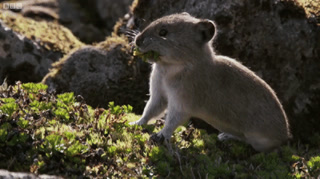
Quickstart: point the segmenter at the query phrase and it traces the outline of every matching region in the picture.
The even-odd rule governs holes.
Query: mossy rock
[[[82,95],[85,99],[87,103],[93,106],[97,106],[106,107],[109,101],[113,101],[117,104],[124,104],[128,103],[135,106],[135,112],[141,112],[145,104],[148,82],[148,75],[141,75],[137,69],[139,68],[139,64],[134,61],[130,51],[130,47],[124,37],[112,36],[105,41],[100,43],[95,46],[88,46],[75,50],[53,65],[50,73],[43,79],[43,83],[47,84],[49,88],[55,90],[60,93],[61,92],[73,91],[76,95]]]
[[[58,51],[64,54],[68,53],[73,49],[82,47],[84,44],[75,37],[70,30],[62,26],[55,22],[40,21],[36,21],[32,19],[21,16],[23,15],[18,14],[8,11],[0,10],[0,19],[9,27],[16,32],[20,33],[28,38],[37,42],[48,50],[53,51]]]
[[[13,30],[5,24],[1,18],[0,20],[0,82],[1,84],[6,77],[8,84],[13,84],[19,80],[23,82],[39,82],[47,74],[52,63],[60,59],[63,53],[59,51],[51,51],[40,45],[36,42]],[[8,16],[4,13],[0,13],[0,17]]]

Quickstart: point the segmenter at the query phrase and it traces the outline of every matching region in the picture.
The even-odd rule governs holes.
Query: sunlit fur
[[[258,151],[268,151],[280,145],[290,137],[289,126],[286,115],[280,103],[273,90],[264,81],[243,65],[232,59],[227,57],[215,55],[211,45],[211,42],[214,37],[214,31],[215,27],[214,23],[208,20],[203,20],[195,18],[186,13],[181,13],[163,17],[153,22],[137,35],[135,41],[138,48],[141,52],[155,51],[160,54],[160,60],[154,63],[150,79],[150,98],[145,108],[141,119],[134,123],[139,125],[147,123],[151,119],[157,116],[167,109],[166,119],[164,128],[156,136],[169,139],[174,131],[178,126],[192,117],[201,118],[214,127],[222,132],[220,139],[229,137],[245,141],[250,144]],[[161,29],[165,29],[169,32],[163,37],[158,34]]]

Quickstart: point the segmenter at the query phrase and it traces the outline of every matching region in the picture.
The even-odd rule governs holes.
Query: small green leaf
[[[74,93],[72,92],[68,93],[65,93],[57,95],[58,99],[62,100],[64,102],[62,103],[69,104],[73,103],[75,102]]]
[[[89,147],[80,143],[78,142],[80,141],[76,141],[74,144],[69,147],[66,151],[67,156],[71,157],[75,155],[82,154],[88,151],[89,148],[87,148]]]
[[[15,103],[5,103],[7,104],[2,104],[4,105],[0,106],[0,112],[2,112],[2,113],[7,115],[10,118],[14,112],[18,109],[18,105]]]
[[[22,88],[28,92],[31,93],[39,93],[39,91],[43,91],[47,90],[48,86],[41,83],[24,83],[26,84],[22,84]]]
[[[320,170],[320,156],[315,156],[317,157],[311,157],[311,159],[307,162],[308,168],[309,166],[311,170]]]
[[[63,108],[59,108],[55,110],[54,113],[57,117],[59,117],[68,121],[70,118],[70,117],[67,110]]]
[[[16,100],[15,99],[10,97],[11,98],[0,98],[0,100],[4,102],[5,103],[15,103]]]
[[[110,146],[107,148],[107,152],[111,155],[114,155],[117,149],[115,146]]]
[[[18,123],[17,121],[18,126],[20,126],[22,128],[27,128],[28,124],[29,126],[29,121],[24,119],[21,117],[20,116]]]

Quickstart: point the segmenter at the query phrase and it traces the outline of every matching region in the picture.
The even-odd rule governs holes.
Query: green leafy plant
[[[143,61],[148,61],[146,60],[151,59],[155,61],[158,61],[160,54],[157,52],[151,51],[144,53],[143,53],[138,49],[140,48],[135,47],[133,50],[133,56],[137,56],[142,58]]]
[[[316,177],[316,174],[320,176],[320,156],[314,156],[316,157],[311,157],[309,161],[308,160],[307,165],[309,168],[311,173],[315,174]]]
[[[30,93],[40,93],[38,92],[43,91],[47,90],[48,86],[45,85],[41,83],[26,83],[21,85],[22,89],[23,89]]]
[[[1,113],[6,115],[9,118],[11,118],[14,112],[17,111],[18,107],[18,105],[14,102],[13,102],[10,100],[4,100],[8,102],[9,103],[6,103],[1,106],[0,107],[0,111]]]
[[[6,87],[0,94],[0,162],[0,168],[16,171],[29,171],[35,173],[47,173],[59,175],[69,178],[85,177],[90,178],[182,178],[234,178],[286,178],[299,177],[303,178],[317,177],[320,172],[318,148],[303,148],[295,146],[285,146],[281,148],[279,153],[256,153],[250,146],[238,141],[221,142],[217,140],[217,134],[209,134],[204,131],[187,125],[179,127],[173,135],[170,142],[165,145],[156,144],[149,140],[150,135],[160,131],[164,124],[160,119],[151,125],[137,126],[128,124],[128,122],[137,120],[141,117],[130,113],[133,108],[129,105],[119,106],[110,101],[108,109],[94,108],[76,100],[73,93],[55,94],[48,93],[46,85],[29,83],[25,84],[18,83],[14,86]]]

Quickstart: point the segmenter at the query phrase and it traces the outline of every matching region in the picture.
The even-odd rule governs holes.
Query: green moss
[[[129,52],[130,50],[130,46],[128,42],[126,37],[124,36],[118,36],[114,34],[111,36],[107,37],[105,41],[101,42],[96,45],[97,48],[107,51],[109,51],[116,46],[121,46],[121,49],[126,52]]]
[[[0,92],[0,109],[9,104],[14,104],[19,106],[13,110],[6,110],[0,121],[0,155],[1,159],[0,168],[9,168],[5,163],[12,163],[10,170],[15,171],[30,171],[34,173],[48,173],[55,174],[69,178],[85,177],[92,178],[135,178],[139,177],[144,178],[186,178],[190,177],[213,178],[309,178],[319,176],[320,160],[318,152],[318,148],[302,147],[296,144],[292,146],[282,146],[278,153],[258,153],[240,141],[217,142],[217,134],[208,134],[204,131],[188,126],[181,126],[174,133],[168,149],[165,145],[156,145],[149,141],[150,135],[161,130],[162,126],[160,120],[151,125],[137,126],[129,126],[128,122],[139,120],[140,116],[130,113],[132,109],[129,105],[123,106],[116,106],[113,102],[109,103],[109,109],[93,108],[85,104],[77,102],[72,93],[54,95],[46,92],[46,86],[35,84],[16,84],[10,92],[6,91],[2,92],[9,97],[4,98]]]

